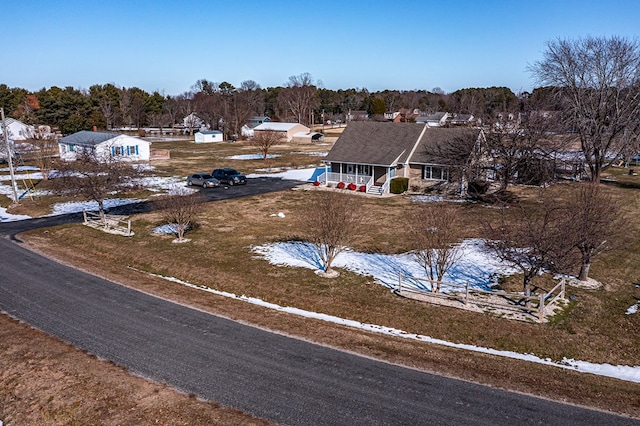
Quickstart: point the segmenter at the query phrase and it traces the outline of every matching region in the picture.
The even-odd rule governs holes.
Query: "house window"
[[[75,150],[75,145],[71,144],[67,144],[67,152],[74,152]]]
[[[444,167],[434,166],[423,166],[423,179],[428,180],[447,181],[449,178],[449,173],[448,169]]]
[[[371,166],[369,165],[358,165],[357,167],[357,171],[358,175],[372,176],[371,175]]]

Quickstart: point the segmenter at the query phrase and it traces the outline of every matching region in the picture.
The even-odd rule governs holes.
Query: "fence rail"
[[[510,310],[533,316],[539,322],[544,322],[546,313],[550,313],[550,308],[560,301],[565,299],[565,292],[566,282],[563,278],[552,290],[529,296],[530,306],[525,306],[526,298],[522,293],[509,293],[502,291],[490,291],[478,289],[470,289],[469,284],[462,285],[443,281],[440,286],[452,287],[459,290],[449,293],[436,293],[403,285],[403,279],[409,278],[429,283],[432,288],[436,288],[436,282],[429,279],[413,277],[398,273],[398,286],[394,291],[399,295],[409,297],[413,295],[427,296],[428,298],[454,300],[466,305],[470,304]],[[498,296],[502,302],[483,300],[484,295]]]
[[[127,236],[133,236],[134,234],[131,229],[131,220],[123,216],[109,215],[105,214],[101,216],[99,213],[83,210],[84,222],[85,225],[110,233]]]

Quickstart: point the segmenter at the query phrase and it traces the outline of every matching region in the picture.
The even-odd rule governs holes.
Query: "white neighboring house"
[[[253,129],[255,138],[261,131],[272,131],[280,133],[282,141],[291,142],[293,141],[294,137],[297,133],[302,133],[307,134],[311,132],[310,128],[298,123],[272,122],[266,122],[257,126]]]
[[[223,132],[216,130],[208,131],[202,130],[194,134],[195,142],[196,144],[203,143],[219,142],[223,142]]]
[[[77,157],[78,153],[86,151],[94,152],[98,159],[112,157],[127,161],[149,161],[150,155],[150,143],[139,138],[127,135],[114,133],[86,131],[81,131],[71,135],[61,138],[59,142],[60,158],[66,161],[74,161]]]
[[[34,130],[33,126],[27,125],[18,120],[11,118],[5,118],[7,129],[8,139],[11,141],[22,141],[28,139]],[[4,131],[2,122],[0,119],[0,134]]]

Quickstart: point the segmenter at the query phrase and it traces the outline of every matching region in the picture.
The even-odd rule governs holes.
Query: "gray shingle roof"
[[[405,162],[426,126],[413,123],[400,123],[355,121],[349,123],[329,153],[322,161],[331,162],[343,162],[361,164],[389,166],[397,162]]]
[[[462,128],[458,127],[454,128],[428,128],[410,160],[410,163],[417,164],[447,164],[446,158],[441,155],[437,155],[440,146],[441,151],[447,151],[453,148],[460,148],[464,147],[468,149],[473,147],[479,136],[481,131],[473,128]],[[469,156],[471,152],[465,153],[455,153],[456,156]]]
[[[78,132],[67,136],[60,139],[60,143],[67,144],[77,145],[94,146],[106,141],[113,139],[121,135],[120,134],[114,133],[103,132],[83,131]]]

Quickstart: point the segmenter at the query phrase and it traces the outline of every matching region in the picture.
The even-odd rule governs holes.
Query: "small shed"
[[[324,134],[317,132],[296,132],[293,137],[293,142],[298,143],[306,143],[319,142],[324,140]]]
[[[223,133],[214,129],[213,131],[200,131],[194,134],[196,144],[203,143],[219,142],[223,142]]]

